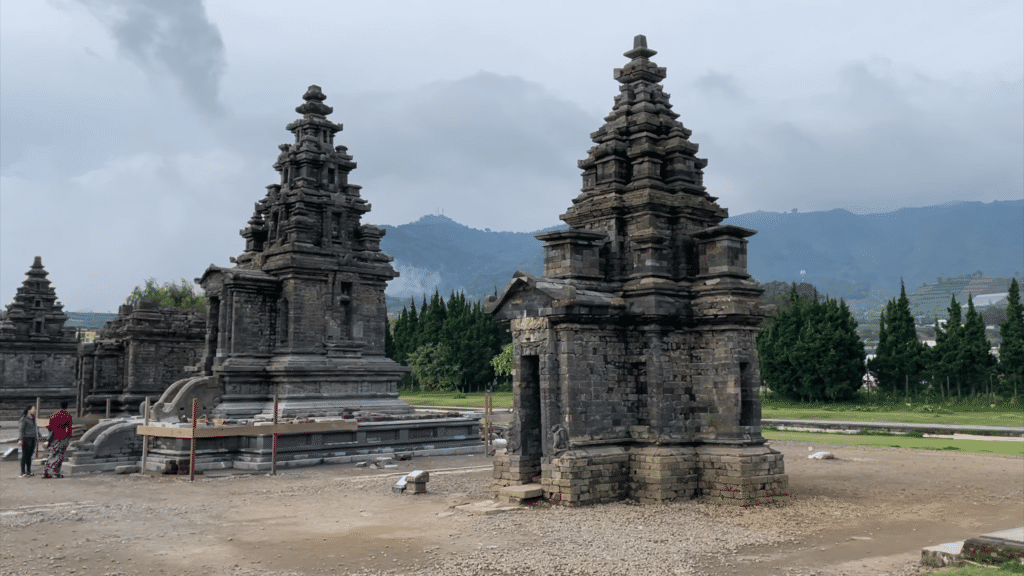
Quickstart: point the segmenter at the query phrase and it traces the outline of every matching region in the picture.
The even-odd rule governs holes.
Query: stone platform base
[[[765,446],[642,446],[628,446],[599,446],[573,449],[547,459],[501,454],[495,456],[492,490],[499,495],[503,487],[528,484],[536,481],[536,471],[540,469],[540,482],[549,501],[570,506],[611,502],[631,498],[647,505],[703,497],[716,501],[743,506],[773,503],[788,498],[788,477],[784,473],[782,454]]]
[[[281,468],[371,460],[384,454],[409,453],[418,456],[466,454],[484,452],[477,417],[361,422],[357,430],[348,430],[278,435],[277,465]],[[119,466],[140,464],[142,440],[134,431],[142,423],[141,419],[106,420],[89,431],[70,451],[62,469],[65,475],[113,471]],[[273,435],[208,438],[197,439],[195,471],[236,468],[253,471],[268,471],[272,469]],[[191,440],[151,437],[145,473],[162,473],[172,461],[180,469],[187,469],[190,456]]]

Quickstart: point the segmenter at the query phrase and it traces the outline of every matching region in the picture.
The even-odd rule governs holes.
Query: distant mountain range
[[[831,296],[845,298],[854,309],[872,308],[898,294],[901,277],[909,292],[922,285],[939,283],[939,277],[972,276],[981,271],[985,277],[1020,277],[1024,266],[1024,201],[964,202],[860,215],[843,210],[803,213],[752,212],[727,219],[726,223],[759,230],[748,242],[749,272],[760,281],[808,281]],[[468,298],[477,299],[504,289],[516,269],[537,275],[543,274],[543,246],[532,234],[472,229],[443,216],[430,215],[401,226],[383,226],[387,231],[381,248],[395,259],[393,264],[402,275],[389,284],[387,291],[389,311],[398,311],[411,300],[440,291],[445,297],[452,291],[465,291]]]

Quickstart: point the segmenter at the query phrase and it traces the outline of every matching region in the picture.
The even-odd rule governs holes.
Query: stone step
[[[956,564],[963,560],[999,565],[1007,560],[1016,559],[1024,560],[1024,527],[986,534],[963,541],[953,542],[927,547],[922,550],[922,564],[928,566],[939,567]]]
[[[499,489],[498,494],[499,498],[503,501],[512,504],[518,504],[530,500],[537,499],[543,497],[544,492],[542,486],[536,483],[531,483],[527,484],[506,486]]]

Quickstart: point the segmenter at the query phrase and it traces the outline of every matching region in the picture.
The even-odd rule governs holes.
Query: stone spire
[[[353,259],[384,265],[391,276],[390,258],[380,253],[379,243],[384,231],[373,226],[360,224],[361,216],[371,210],[370,204],[360,197],[360,186],[348,183],[348,173],[357,166],[345,146],[334,144],[334,135],[343,130],[343,125],[327,120],[334,108],[323,104],[326,97],[319,86],[311,85],[303,96],[305,102],[295,109],[304,116],[288,124],[286,128],[294,134],[294,143],[279,145],[280,153],[273,167],[281,174],[280,182],[267,186],[267,195],[257,203],[249,225],[239,232],[246,240],[245,252],[235,260],[239,267],[269,269],[293,266],[295,258],[301,253],[304,262],[315,255],[328,260]]]
[[[681,123],[660,83],[666,76],[666,69],[649,60],[657,52],[647,47],[646,36],[639,35],[634,38],[634,47],[623,54],[630,60],[623,68],[614,69],[614,77],[620,84],[620,91],[603,126],[591,134],[594,145],[578,166],[584,171],[582,192],[561,218],[573,227],[606,234],[611,241],[608,247],[611,261],[610,279],[626,280],[648,275],[678,280],[693,273],[692,264],[671,256],[684,248],[673,243],[685,242],[684,235],[693,230],[718,224],[729,215],[703,187],[703,170],[708,161],[696,156],[698,145],[689,141],[691,131]]]
[[[64,330],[64,324],[70,318],[63,311],[63,306],[57,299],[55,291],[47,277],[48,273],[43,266],[40,256],[36,256],[23,284],[19,287],[12,303],[8,305],[0,330],[0,337],[7,339],[22,339],[60,341],[70,338]]]

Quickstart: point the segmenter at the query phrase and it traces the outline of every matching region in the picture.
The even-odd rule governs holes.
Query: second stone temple
[[[257,203],[253,215],[241,233],[247,245],[232,267],[210,266],[198,281],[209,298],[206,349],[196,377],[175,383],[154,408],[156,419],[176,418],[186,407],[182,401],[197,397],[203,400],[202,413],[225,418],[250,418],[272,414],[274,394],[281,398],[281,416],[336,416],[344,410],[407,415],[413,410],[397,396],[397,381],[408,369],[384,356],[386,311],[385,283],[398,275],[379,246],[384,230],[359,221],[371,208],[359,193],[361,187],[348,182],[349,173],[356,165],[346,147],[333,143],[342,126],[325,118],[332,112],[319,86],[310,86],[297,110],[303,116],[287,125],[295,143],[281,145],[275,166],[281,181],[267,186],[267,195]]]
[[[647,47],[645,36],[637,36],[627,65],[613,73],[621,88],[605,124],[591,136],[595,144],[578,166],[583,170],[583,190],[562,218],[570,228],[536,235],[545,245],[545,274],[539,278],[518,271],[502,296],[490,299],[489,306],[496,318],[510,322],[514,341],[514,413],[506,454],[495,456],[495,488],[540,483],[548,500],[573,505],[633,498],[643,502],[663,502],[703,495],[742,505],[770,502],[785,496],[788,485],[781,454],[769,448],[761,433],[760,380],[755,338],[765,313],[746,268],[746,239],[756,231],[721,223],[729,215],[703,187],[703,170],[708,161],[695,156],[698,148],[672,108],[660,83],[667,73],[648,58],[657,53]]]

